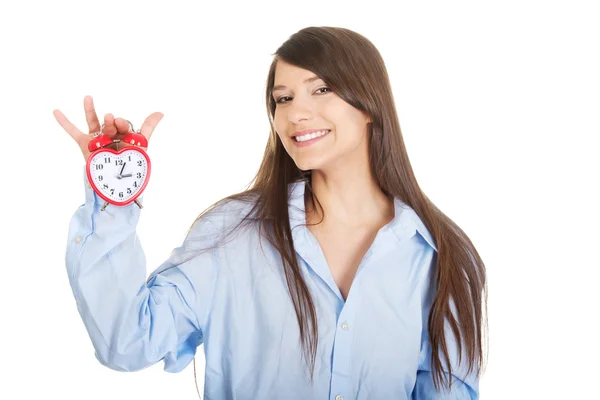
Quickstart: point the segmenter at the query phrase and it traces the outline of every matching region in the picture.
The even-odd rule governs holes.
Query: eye
[[[282,99],[289,98],[288,96],[283,96],[279,98],[276,101],[277,104],[281,104],[283,103]]]
[[[281,104],[286,103],[281,99],[291,98],[288,96],[282,96],[276,100],[276,104]],[[325,89],[331,92],[331,91],[332,90],[327,87],[321,87],[315,90],[317,91],[314,92]]]
[[[317,92],[319,90],[326,89],[331,92],[331,91],[332,90],[327,87],[322,87],[318,89],[317,88]]]

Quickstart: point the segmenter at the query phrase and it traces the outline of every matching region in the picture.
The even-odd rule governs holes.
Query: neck
[[[393,199],[387,197],[372,177],[368,168],[362,168],[350,169],[341,169],[336,173],[325,173],[320,170],[313,170],[311,177],[313,191],[320,204],[313,204],[311,196],[305,197],[306,217],[308,223],[318,223],[323,217],[322,226],[333,226],[348,229],[364,228],[369,229],[375,226],[383,226],[394,218],[394,206]]]

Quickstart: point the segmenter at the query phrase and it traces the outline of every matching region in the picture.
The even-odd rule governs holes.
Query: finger
[[[115,125],[119,134],[123,135],[129,132],[130,128],[130,126],[126,119],[120,118],[116,118],[115,121]]]
[[[165,114],[158,112],[154,112],[147,117],[143,123],[140,129],[140,133],[141,133],[149,140],[154,130]]]
[[[69,135],[79,144],[85,141],[88,136],[82,132],[70,122],[62,112],[57,109],[52,112],[54,116],[58,122]]]
[[[109,113],[110,114],[105,114],[104,118],[104,122],[103,133],[104,134],[110,137],[114,136],[117,132],[117,128],[115,124],[115,120],[113,115]]]
[[[84,96],[84,108],[86,116],[87,123],[89,128],[89,132],[92,133],[99,132],[101,128],[95,109],[92,97],[90,96]]]

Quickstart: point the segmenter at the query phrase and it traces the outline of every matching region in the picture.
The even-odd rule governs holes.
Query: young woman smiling
[[[99,211],[103,201],[87,186],[85,205],[77,209],[71,221],[66,263],[77,305],[101,363],[116,370],[135,371],[164,360],[165,371],[180,372],[193,360],[197,347],[204,342],[206,358],[205,399],[478,399],[478,381],[483,363],[482,339],[486,288],[485,266],[468,236],[427,198],[417,183],[405,147],[384,62],[374,45],[363,36],[346,28],[308,27],[292,35],[275,53],[267,77],[265,100],[271,127],[261,165],[249,190],[224,198],[198,215],[181,246],[145,280],[145,256],[135,230],[141,211],[136,204]],[[91,135],[79,131],[57,110],[54,115],[85,152]],[[106,115],[104,133],[118,138],[130,128],[125,120]],[[101,129],[90,97],[84,100],[91,134]],[[154,113],[142,125],[142,133],[149,138],[163,114]]]

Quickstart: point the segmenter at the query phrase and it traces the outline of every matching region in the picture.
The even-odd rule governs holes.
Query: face
[[[300,170],[325,170],[335,168],[344,168],[348,163],[365,162],[368,155],[367,123],[371,121],[366,114],[348,104],[326,86],[325,82],[312,72],[278,60],[275,73],[273,96],[276,103],[274,122],[276,131],[287,152]],[[323,135],[318,131],[329,130],[324,136],[304,137],[301,131],[316,131],[313,135]],[[300,132],[299,141],[295,138]]]

